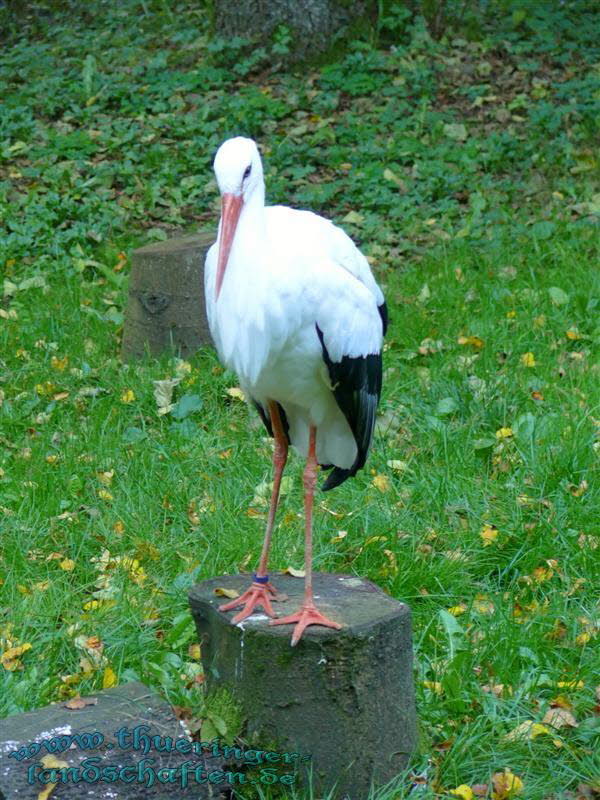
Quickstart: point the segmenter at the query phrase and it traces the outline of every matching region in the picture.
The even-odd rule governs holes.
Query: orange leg
[[[275,441],[273,461],[274,467],[274,475],[273,488],[265,536],[258,568],[254,576],[255,579],[247,591],[238,598],[219,607],[219,611],[227,611],[241,606],[245,607],[231,621],[237,623],[251,615],[256,607],[261,606],[269,617],[276,617],[271,604],[271,598],[276,594],[276,590],[269,581],[267,571],[268,558],[279,495],[282,475],[287,460],[288,448],[287,438],[284,432],[278,407],[275,402],[270,401],[268,405]]]
[[[305,589],[303,605],[299,611],[280,619],[271,620],[269,624],[274,625],[296,623],[291,642],[292,647],[296,645],[309,625],[318,625],[339,629],[343,628],[340,624],[331,620],[318,611],[314,603],[312,583],[312,516],[314,491],[317,479],[316,438],[316,428],[311,425],[309,433],[309,449],[303,479],[305,494]]]

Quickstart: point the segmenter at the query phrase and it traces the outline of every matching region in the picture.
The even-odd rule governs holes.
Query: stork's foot
[[[271,604],[271,599],[275,599],[277,595],[276,589],[270,582],[264,583],[253,582],[247,591],[237,598],[228,603],[219,606],[219,611],[228,611],[243,606],[245,607],[232,619],[232,623],[236,624],[254,613],[255,609],[261,605],[265,613],[272,618],[276,617]]]
[[[319,625],[333,628],[338,630],[342,628],[342,625],[327,618],[313,605],[303,605],[299,611],[285,617],[271,620],[269,625],[296,624],[291,641],[292,646],[296,645],[309,625]]]

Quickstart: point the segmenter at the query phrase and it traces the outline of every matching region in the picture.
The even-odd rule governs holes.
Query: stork
[[[382,343],[388,322],[385,299],[371,272],[369,263],[345,232],[326,219],[311,212],[280,206],[265,206],[265,188],[262,163],[255,141],[242,136],[226,140],[215,155],[214,170],[221,197],[221,214],[217,240],[207,252],[205,268],[205,296],[209,326],[221,361],[237,374],[241,388],[255,406],[269,434],[274,438],[273,487],[261,557],[250,587],[239,598],[220,606],[221,612],[243,607],[232,620],[239,623],[261,606],[272,624],[295,624],[291,644],[296,645],[309,624],[341,629],[340,623],[325,616],[315,605],[312,584],[312,513],[318,466],[330,471],[322,489],[330,491],[364,466],[372,439],[382,379]],[[278,593],[268,577],[268,558],[281,482],[290,444],[307,459],[303,475],[305,518],[305,585],[303,606],[296,613],[278,619],[271,602]]]

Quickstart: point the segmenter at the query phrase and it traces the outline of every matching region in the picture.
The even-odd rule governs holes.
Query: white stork
[[[253,582],[244,594],[219,608],[223,611],[244,606],[232,621],[239,622],[261,605],[273,624],[296,623],[291,644],[296,645],[307,626],[315,624],[339,629],[343,626],[323,615],[314,604],[312,586],[312,512],[318,465],[331,471],[322,489],[333,489],[364,466],[372,438],[382,379],[381,350],[387,323],[386,303],[365,258],[344,231],[317,214],[281,206],[266,206],[262,161],[254,140],[237,136],[222,143],[215,157],[214,170],[223,203],[217,239],[207,254],[205,269],[205,296],[210,329],[222,363],[237,373],[241,387],[256,407],[270,435],[275,438],[273,490],[261,558]],[[267,562],[282,474],[290,444],[307,459],[303,477],[305,506],[305,591],[303,604],[298,612],[278,620],[270,602],[277,593],[267,575]]]

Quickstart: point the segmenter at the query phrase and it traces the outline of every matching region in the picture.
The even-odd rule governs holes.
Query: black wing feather
[[[273,431],[272,424],[268,410],[263,407],[259,402],[252,398],[252,402],[258,412],[267,431],[270,436],[273,437]],[[283,429],[289,445],[291,443],[289,433],[289,423],[284,408],[279,402],[278,407]]]
[[[332,489],[353,475],[364,466],[370,445],[375,425],[376,410],[381,392],[382,374],[382,358],[380,353],[357,357],[343,356],[340,362],[332,361],[325,345],[322,331],[317,324],[316,329],[321,343],[324,360],[327,366],[334,396],[338,405],[346,418],[354,436],[358,450],[356,459],[349,469],[335,467],[323,486],[324,490]]]
[[[382,321],[383,335],[385,337],[387,331],[388,325],[388,313],[387,304],[385,301],[380,305],[378,306],[378,310]]]

